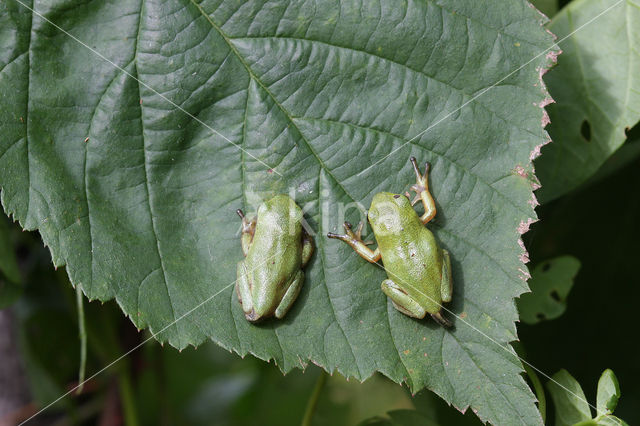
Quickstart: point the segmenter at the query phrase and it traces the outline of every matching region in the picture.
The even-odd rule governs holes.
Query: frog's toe
[[[416,177],[416,182],[418,183],[411,188],[415,190],[414,187],[418,188],[427,186],[427,177],[429,173],[430,167],[430,163],[428,162],[425,163],[425,170],[424,174],[422,174],[417,164],[417,161],[415,157],[411,157],[410,160],[414,170]]]
[[[331,232],[327,233],[327,237],[332,238],[340,239],[344,241],[357,240],[356,235],[352,230],[352,225],[348,222],[343,222],[343,227],[345,231],[345,235],[336,234]]]
[[[431,314],[431,317],[437,322],[444,327],[449,328],[453,326],[453,324],[442,315],[442,310],[441,310],[435,314]]]

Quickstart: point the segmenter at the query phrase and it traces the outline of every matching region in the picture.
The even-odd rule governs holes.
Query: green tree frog
[[[308,262],[313,252],[313,238],[302,228],[303,213],[299,206],[287,195],[278,195],[260,205],[257,216],[248,221],[240,208],[236,212],[242,219],[242,228],[241,245],[245,259],[237,263],[237,279],[235,287],[238,298],[248,321],[255,322],[273,316],[279,319],[284,317],[295,301],[302,287],[304,280],[303,268]]]
[[[452,282],[450,256],[446,250],[440,248],[433,235],[425,226],[436,214],[436,206],[428,188],[429,163],[426,164],[425,175],[421,174],[414,157],[410,158],[416,177],[416,184],[412,185],[411,190],[416,192],[415,198],[410,202],[408,191],[405,195],[382,192],[374,196],[368,215],[378,247],[374,250],[366,246],[373,243],[361,241],[362,221],[354,233],[349,222],[344,223],[345,235],[329,233],[327,237],[340,239],[348,244],[362,257],[373,264],[382,259],[388,278],[381,283],[383,293],[390,298],[395,308],[406,315],[421,319],[428,313],[440,324],[448,328],[452,325],[442,314],[442,303],[452,301]],[[425,211],[422,216],[418,216],[413,206],[421,200]]]

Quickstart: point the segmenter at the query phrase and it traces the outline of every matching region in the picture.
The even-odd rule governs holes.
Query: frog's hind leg
[[[450,302],[452,299],[453,287],[452,280],[450,256],[448,250],[442,250],[443,257],[442,274],[440,290],[442,302]],[[444,317],[442,313],[443,311],[442,306],[437,313],[431,314],[432,318],[443,326],[448,328],[452,326],[452,323]]]
[[[441,283],[441,298],[443,302],[450,302],[452,299],[453,290],[452,275],[450,256],[448,250],[442,250],[443,254],[442,276]]]
[[[313,253],[314,249],[313,237],[309,234],[303,229],[302,244],[302,256],[301,262],[303,267],[308,263]]]
[[[400,288],[391,279],[386,279],[381,284],[382,291],[390,298],[395,308],[406,315],[416,318],[421,319],[425,317],[426,313],[425,309],[421,307],[419,303],[412,298]]]
[[[251,294],[251,290],[245,266],[244,261],[237,262],[237,279],[235,285],[236,294],[241,305],[246,318],[251,321],[255,313],[253,306]]]
[[[276,318],[282,319],[290,309],[297,298],[304,282],[304,274],[301,269],[295,276],[291,282],[284,295],[280,303],[276,309],[275,314]]]

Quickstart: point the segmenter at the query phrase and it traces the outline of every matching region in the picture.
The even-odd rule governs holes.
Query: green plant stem
[[[137,426],[139,425],[135,403],[132,384],[131,385],[129,364],[127,362],[126,365],[122,364],[118,370],[118,381],[123,414],[126,426]]]
[[[328,375],[323,369],[318,378],[308,402],[302,422],[300,426],[310,426],[311,422],[316,410],[320,394],[326,383]]]
[[[80,344],[80,362],[78,376],[78,381],[79,385],[75,393],[79,394],[82,392],[84,384],[86,370],[87,350],[87,336],[85,324],[85,317],[83,301],[83,294],[79,285],[76,285],[76,300],[78,319],[78,325]]]
[[[538,400],[538,407],[544,424],[546,420],[546,399],[543,385],[542,384],[534,370],[530,366],[525,363],[523,363],[526,372],[532,384]]]

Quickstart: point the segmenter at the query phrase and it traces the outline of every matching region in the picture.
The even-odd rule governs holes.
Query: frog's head
[[[368,214],[368,218],[371,225],[376,236],[398,234],[404,230],[405,224],[411,214],[415,215],[415,211],[412,206],[408,198],[405,195],[382,192],[375,195],[372,201]]]
[[[288,195],[280,194],[264,202],[258,209],[258,221],[264,225],[272,225],[277,226],[280,230],[288,229],[295,234],[298,225],[302,219],[303,214],[301,208]]]

